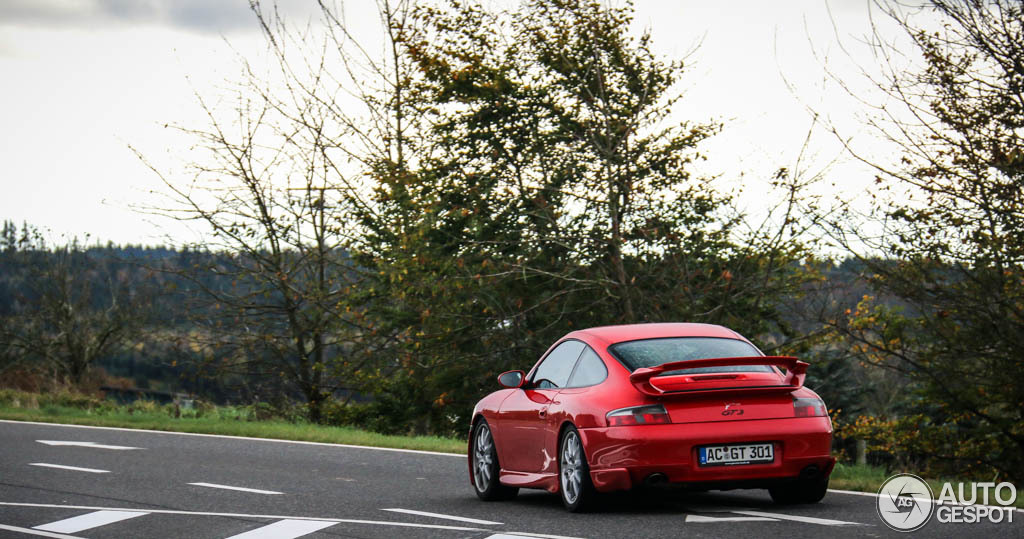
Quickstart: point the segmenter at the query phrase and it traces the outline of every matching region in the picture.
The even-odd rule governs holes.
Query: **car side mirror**
[[[508,371],[503,373],[498,376],[498,383],[505,388],[520,388],[523,384],[525,380],[525,372],[520,370],[514,370],[512,371]]]

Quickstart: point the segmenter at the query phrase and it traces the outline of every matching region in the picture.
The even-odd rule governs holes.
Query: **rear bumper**
[[[668,483],[705,489],[767,486],[771,484],[804,476],[828,476],[836,460],[831,455],[831,423],[827,417],[794,418],[679,424],[627,426],[579,429],[595,488],[603,492],[626,489],[640,484],[653,474],[664,474]],[[737,443],[770,442],[774,444],[775,459],[773,463],[703,467],[698,465],[698,447],[704,445]]]

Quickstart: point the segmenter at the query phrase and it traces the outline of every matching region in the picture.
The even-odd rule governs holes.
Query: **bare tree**
[[[353,389],[356,374],[373,360],[369,353],[357,358],[350,352],[371,330],[361,307],[351,301],[363,270],[349,259],[349,246],[360,237],[360,219],[373,215],[373,208],[363,199],[374,186],[366,181],[370,171],[403,166],[407,119],[402,115],[403,68],[394,48],[379,57],[353,39],[340,6],[321,1],[318,27],[292,27],[274,6],[255,1],[250,4],[267,43],[271,67],[265,73],[243,58],[244,75],[234,92],[234,105],[229,112],[196,95],[207,117],[207,127],[176,126],[197,143],[186,175],[172,175],[152,167],[168,188],[169,204],[148,210],[180,220],[199,222],[210,235],[191,247],[217,252],[214,262],[188,274],[202,293],[199,323],[203,323],[215,366],[223,372],[237,373],[261,388],[259,398],[303,399],[310,420],[322,421],[324,403],[340,389]],[[382,25],[390,41],[402,30],[406,2],[379,4]],[[231,282],[231,287],[211,286],[202,277],[211,273]]]
[[[95,362],[116,350],[141,329],[147,315],[146,304],[151,296],[133,285],[123,272],[116,272],[112,260],[97,252],[84,249],[75,239],[51,249],[46,247],[40,234],[36,233],[31,240],[9,250],[7,256],[14,270],[27,277],[17,291],[9,312],[0,326],[0,344],[20,366],[47,371],[60,380],[76,385],[81,384]]]

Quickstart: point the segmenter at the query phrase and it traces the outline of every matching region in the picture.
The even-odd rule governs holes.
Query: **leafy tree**
[[[878,85],[897,106],[887,105],[871,124],[900,150],[899,163],[893,165],[863,158],[877,168],[878,202],[871,217],[877,224],[860,230],[881,230],[880,236],[869,236],[840,223],[833,223],[834,236],[851,249],[860,244],[886,255],[882,260],[863,255],[875,296],[895,298],[896,306],[867,302],[854,315],[837,320],[837,326],[868,362],[903,373],[912,380],[907,397],[924,419],[915,429],[931,440],[932,462],[960,472],[998,470],[999,475],[1018,481],[1024,480],[1024,360],[1024,182],[1024,154],[1020,148],[1024,116],[1024,7],[1016,1],[932,0],[928,12],[937,15],[940,26],[914,16],[919,13],[893,8],[887,12],[903,29],[922,57],[919,69],[905,69],[890,62]],[[883,47],[883,58],[898,58]]]

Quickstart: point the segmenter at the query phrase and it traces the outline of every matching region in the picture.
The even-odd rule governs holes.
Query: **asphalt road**
[[[606,497],[599,513],[568,514],[557,496],[537,491],[522,491],[514,501],[485,503],[477,500],[468,482],[465,456],[318,444],[0,421],[0,537],[175,538],[287,538],[291,537],[420,538],[591,537],[595,538],[726,537],[826,537],[905,536],[889,530],[877,517],[874,496],[830,492],[819,505],[788,507],[774,505],[764,490],[700,493],[668,491],[637,492]],[[1016,511],[1013,524],[943,524],[933,518],[915,537],[1024,537],[1024,512]]]

